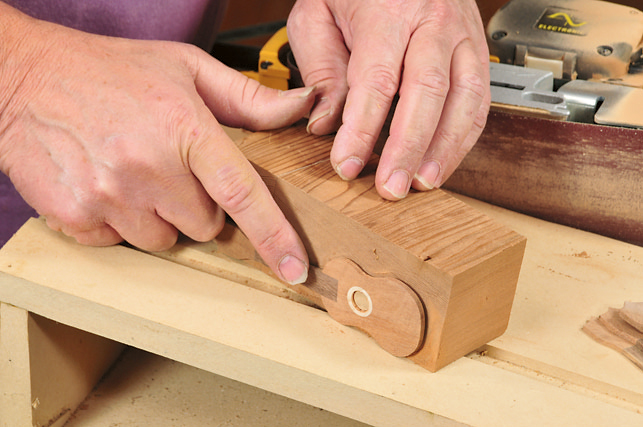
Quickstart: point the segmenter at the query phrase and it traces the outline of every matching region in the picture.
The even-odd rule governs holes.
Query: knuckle
[[[206,224],[202,225],[202,229],[196,234],[192,238],[197,241],[201,242],[205,242],[213,240],[223,229],[223,223],[213,223],[211,224]]]
[[[301,31],[305,27],[306,17],[304,14],[300,13],[301,11],[300,2],[297,2],[292,8],[287,20],[287,27],[289,34],[292,30],[292,32],[297,33]]]
[[[456,165],[460,163],[471,150],[477,141],[477,137],[472,137],[465,139],[464,143],[459,147],[455,154],[455,160],[454,162]]]
[[[95,175],[86,179],[74,188],[73,193],[75,200],[71,205],[65,207],[61,215],[65,223],[70,224],[80,224],[87,223],[91,217],[90,208],[93,207],[105,206],[112,200],[119,200],[115,193],[114,185],[109,183],[104,177]]]
[[[164,51],[181,59],[189,71],[194,76],[196,76],[200,67],[200,62],[202,61],[204,53],[202,49],[193,44],[168,41],[163,41],[161,45]]]
[[[260,254],[265,254],[274,253],[280,249],[284,245],[282,244],[288,237],[287,228],[276,224],[271,224],[269,229],[266,230],[266,233],[260,241],[256,242],[255,247]]]
[[[123,240],[121,236],[108,226],[104,225],[95,229],[86,231],[80,232],[73,236],[77,242],[83,245],[96,246],[110,246],[122,242]]]
[[[213,218],[200,224],[200,225],[194,234],[190,236],[195,240],[203,242],[209,241],[215,238],[223,230],[225,223],[225,217],[222,213],[221,215],[217,215]]]
[[[243,80],[243,85],[241,89],[241,104],[243,108],[253,106],[256,102],[260,95],[260,91],[261,91],[263,87],[255,81],[248,78]]]
[[[431,6],[431,11],[430,18],[433,22],[437,23],[452,22],[455,18],[455,10],[449,2],[434,2]]]
[[[478,103],[482,101],[490,90],[488,85],[480,74],[475,72],[469,72],[461,76],[454,84],[454,88],[459,91],[461,91],[473,97],[478,99]]]
[[[178,232],[159,232],[153,234],[148,240],[134,245],[148,251],[156,252],[168,250],[174,246],[178,239]]]
[[[483,102],[477,113],[473,123],[473,130],[479,135],[483,130],[486,125],[487,118],[489,113],[490,106],[490,102],[487,100],[483,100]]]
[[[184,160],[188,158],[195,145],[199,142],[208,141],[212,135],[213,130],[205,125],[205,121],[200,118],[196,106],[188,102],[181,100],[175,100],[168,108],[166,112],[167,134],[167,142],[179,141],[177,146]],[[131,162],[142,168],[149,169],[151,165],[148,156],[141,156],[139,152],[134,152],[130,157]]]
[[[411,85],[415,87],[414,91],[419,87],[426,95],[432,98],[445,98],[450,87],[450,78],[446,70],[433,66],[429,66],[417,71],[415,75],[411,77]]]
[[[379,136],[379,131],[375,129],[372,130],[360,128],[356,128],[351,131],[351,147],[353,151],[357,154],[367,158],[373,148],[373,146]]]
[[[340,86],[345,89],[346,84],[345,80],[338,71],[338,67],[330,61],[321,60],[316,66],[316,68],[306,71],[302,78],[304,82],[307,86],[315,86],[319,88]]]
[[[445,127],[441,127],[436,130],[436,135],[435,135],[438,140],[443,142],[447,147],[458,147],[462,141],[463,137],[462,133],[456,129],[450,128]]]
[[[137,179],[136,175],[142,176],[152,166],[148,166],[146,162],[123,149],[122,155],[112,161],[107,161],[106,171],[98,171],[75,188],[74,193],[79,206],[86,207],[86,211],[103,212],[109,209],[122,209],[132,200],[131,195],[132,189],[136,184],[132,181]]]
[[[383,99],[390,100],[397,93],[399,85],[399,72],[384,64],[380,64],[368,70],[368,73],[363,80],[363,84],[373,92],[380,95]]]
[[[87,210],[78,205],[72,205],[61,211],[56,215],[57,223],[61,224],[60,229],[66,234],[70,236],[76,236],[78,234],[97,227],[101,221],[93,219]]]
[[[179,99],[176,99],[170,102],[166,113],[166,122],[169,127],[170,135],[182,134],[183,132],[187,131],[192,134],[198,134],[197,132],[202,126],[200,122],[197,118],[198,115],[195,107],[191,104]]]
[[[415,161],[422,158],[425,154],[428,143],[426,138],[418,134],[407,134],[398,146],[397,149],[397,156],[402,159],[406,159],[411,161]]]
[[[240,79],[239,88],[234,92],[239,94],[239,103],[234,105],[229,101],[228,109],[235,112],[235,116],[240,120],[239,127],[251,130],[261,128],[263,117],[261,114],[248,114],[253,111],[262,106],[261,97],[262,91],[268,90],[267,87],[261,85],[257,82],[249,78]]]
[[[170,45],[182,50],[185,54],[191,57],[197,58],[203,54],[203,50],[196,45],[188,43],[169,42]]]
[[[227,212],[232,215],[245,211],[250,208],[254,200],[253,196],[257,190],[256,186],[257,184],[250,174],[241,171],[231,165],[220,168],[216,173],[216,180],[218,183],[218,196],[216,202]]]

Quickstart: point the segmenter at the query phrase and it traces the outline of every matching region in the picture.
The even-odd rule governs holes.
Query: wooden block
[[[323,268],[332,259],[342,257],[349,259],[371,276],[387,276],[401,281],[417,293],[427,312],[425,342],[410,358],[433,372],[503,333],[508,321],[525,245],[524,238],[442,191],[412,192],[403,201],[391,202],[380,198],[374,187],[375,155],[357,180],[346,182],[337,177],[328,160],[333,137],[318,137],[307,134],[303,125],[274,132],[254,134],[238,142],[239,147],[261,174],[278,204],[303,239],[312,264]]]

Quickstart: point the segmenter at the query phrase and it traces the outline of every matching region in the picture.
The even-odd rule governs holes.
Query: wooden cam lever
[[[422,339],[404,345],[392,353],[408,356],[415,362],[431,371],[435,371],[502,334],[507,326],[525,246],[525,239],[521,236],[440,190],[410,193],[407,198],[397,202],[386,201],[378,195],[374,185],[374,172],[378,158],[374,155],[358,179],[346,183],[338,177],[328,161],[333,138],[309,135],[302,125],[273,132],[254,134],[238,142],[238,146],[264,179],[277,203],[304,242],[312,265],[319,266],[332,276],[337,258],[350,260],[371,278],[388,277],[408,286],[419,299],[420,314],[424,319],[416,328],[421,328]],[[340,281],[337,301],[342,300],[341,292],[356,298],[365,296],[350,292],[354,285]],[[355,319],[356,325],[375,337],[378,331],[366,328],[352,309],[351,319]],[[321,304],[332,314],[335,308],[322,300]],[[394,319],[394,328],[405,323],[402,319]],[[394,317],[403,316],[399,310]]]
[[[389,277],[372,277],[365,273],[353,262],[345,258],[334,258],[327,263],[321,273],[317,267],[312,267],[308,282],[315,285],[307,288],[306,284],[297,287],[301,293],[308,293],[305,289],[319,294],[323,308],[327,310],[331,317],[344,325],[356,327],[370,335],[383,349],[396,356],[405,357],[415,353],[420,347],[424,339],[425,323],[425,312],[421,301],[412,289],[397,279]]]

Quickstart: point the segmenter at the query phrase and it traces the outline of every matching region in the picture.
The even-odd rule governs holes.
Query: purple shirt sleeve
[[[2,0],[29,15],[34,17],[92,33],[129,38],[167,40],[193,42],[199,32],[215,33],[227,7],[227,0]]]
[[[2,0],[6,3],[34,17],[92,33],[129,38],[165,40],[192,42],[204,48],[210,47],[227,6],[227,0]],[[24,202],[11,183],[8,177],[0,172],[0,248],[28,218],[38,214]]]
[[[28,205],[23,200],[12,184],[8,177],[0,172],[0,248],[9,239],[28,218],[37,216],[37,213]]]

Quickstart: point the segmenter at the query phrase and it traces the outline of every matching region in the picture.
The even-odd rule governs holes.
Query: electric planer
[[[490,64],[492,101],[495,108],[561,120],[638,128],[643,128],[643,56],[642,42],[643,32],[643,12],[627,6],[595,0],[512,0],[500,9],[491,19],[487,27],[487,37],[492,63]]]

